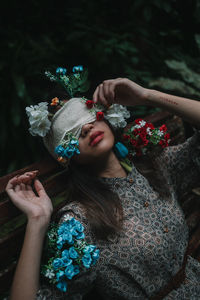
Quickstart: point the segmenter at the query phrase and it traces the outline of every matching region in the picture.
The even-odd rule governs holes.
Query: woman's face
[[[88,164],[96,162],[97,162],[98,157],[100,159],[107,156],[108,154],[112,152],[112,150],[114,143],[114,136],[109,126],[103,121],[94,121],[94,122],[83,125],[79,139],[79,146],[80,154],[73,157],[73,160],[78,163],[83,164]]]

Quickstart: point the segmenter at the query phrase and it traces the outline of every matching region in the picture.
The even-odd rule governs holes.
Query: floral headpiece
[[[122,105],[114,104],[107,108],[102,105],[89,100],[84,97],[78,98],[73,98],[66,102],[54,97],[49,105],[47,102],[42,102],[37,105],[31,106],[26,108],[26,112],[29,118],[30,126],[29,131],[33,136],[38,135],[43,137],[44,142],[50,152],[53,156],[57,155],[57,160],[64,165],[68,165],[69,159],[75,154],[80,154],[78,147],[79,146],[78,139],[80,135],[81,128],[84,124],[92,122],[96,120],[100,121],[105,118],[115,128],[124,128],[127,124],[125,119],[130,117],[130,114],[126,108]],[[88,90],[87,71],[84,71],[82,66],[74,66],[72,70],[72,74],[67,75],[67,69],[60,67],[56,69],[56,76],[47,71],[45,73],[48,78],[52,81],[55,81],[63,86],[69,95],[73,97],[78,93]],[[51,148],[53,144],[54,149]]]

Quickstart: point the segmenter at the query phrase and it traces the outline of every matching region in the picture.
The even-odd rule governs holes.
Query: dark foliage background
[[[1,94],[0,125],[1,131],[0,154],[1,161],[0,168],[0,176],[44,158],[46,152],[40,139],[29,135],[27,118],[25,112],[25,106],[48,100],[53,86],[44,75],[45,70],[54,70],[58,65],[69,68],[80,63],[89,69],[90,89],[85,96],[91,97],[97,84],[106,79],[121,77],[127,77],[146,87],[198,100],[200,96],[199,84],[200,60],[200,0],[185,1],[181,0],[134,0],[130,1],[82,0],[72,1],[30,0],[23,3],[19,1],[4,1],[1,5],[1,21],[0,31],[1,39],[0,72]],[[152,112],[157,108],[138,106],[133,109],[133,116],[141,116]]]

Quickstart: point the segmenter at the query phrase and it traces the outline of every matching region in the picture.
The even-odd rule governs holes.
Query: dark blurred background
[[[84,0],[69,1],[37,0],[30,0],[23,3],[19,1],[7,1],[1,2],[0,37],[0,72],[1,93],[0,126],[1,130],[0,149],[0,176],[4,175],[41,159],[47,154],[39,137],[32,137],[28,131],[28,123],[24,107],[48,100],[53,87],[51,82],[44,75],[45,70],[55,71],[56,67],[61,66],[71,69],[75,65],[83,65],[89,69],[90,89],[85,96],[91,97],[97,84],[106,79],[121,77],[127,77],[146,87],[198,100],[200,96],[200,0],[185,1],[181,0],[134,0],[128,1]],[[142,116],[158,109],[152,107],[136,106],[133,112],[133,116]]]

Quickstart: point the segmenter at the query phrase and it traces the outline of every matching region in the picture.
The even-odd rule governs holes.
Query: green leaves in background
[[[25,107],[43,101],[48,101],[57,95],[54,84],[44,77],[45,70],[54,70],[59,66],[70,68],[75,65],[81,64],[89,70],[89,80],[91,84],[88,92],[81,91],[86,97],[91,98],[97,84],[107,79],[119,77],[127,77],[146,87],[160,90],[182,96],[197,99],[200,95],[199,85],[200,63],[200,18],[199,14],[200,0],[183,1],[179,0],[162,1],[158,0],[141,0],[117,2],[103,0],[95,1],[87,0],[69,1],[56,3],[52,0],[32,0],[26,5],[13,0],[11,8],[8,2],[3,3],[1,9],[2,17],[0,29],[1,41],[0,69],[2,76],[0,76],[1,90],[1,115],[0,119],[1,133],[0,153],[1,157],[0,174],[3,175],[7,173],[43,158],[46,154],[42,141],[29,135],[27,118],[25,112]],[[139,106],[132,109],[133,116],[141,116],[157,110],[158,108]]]

